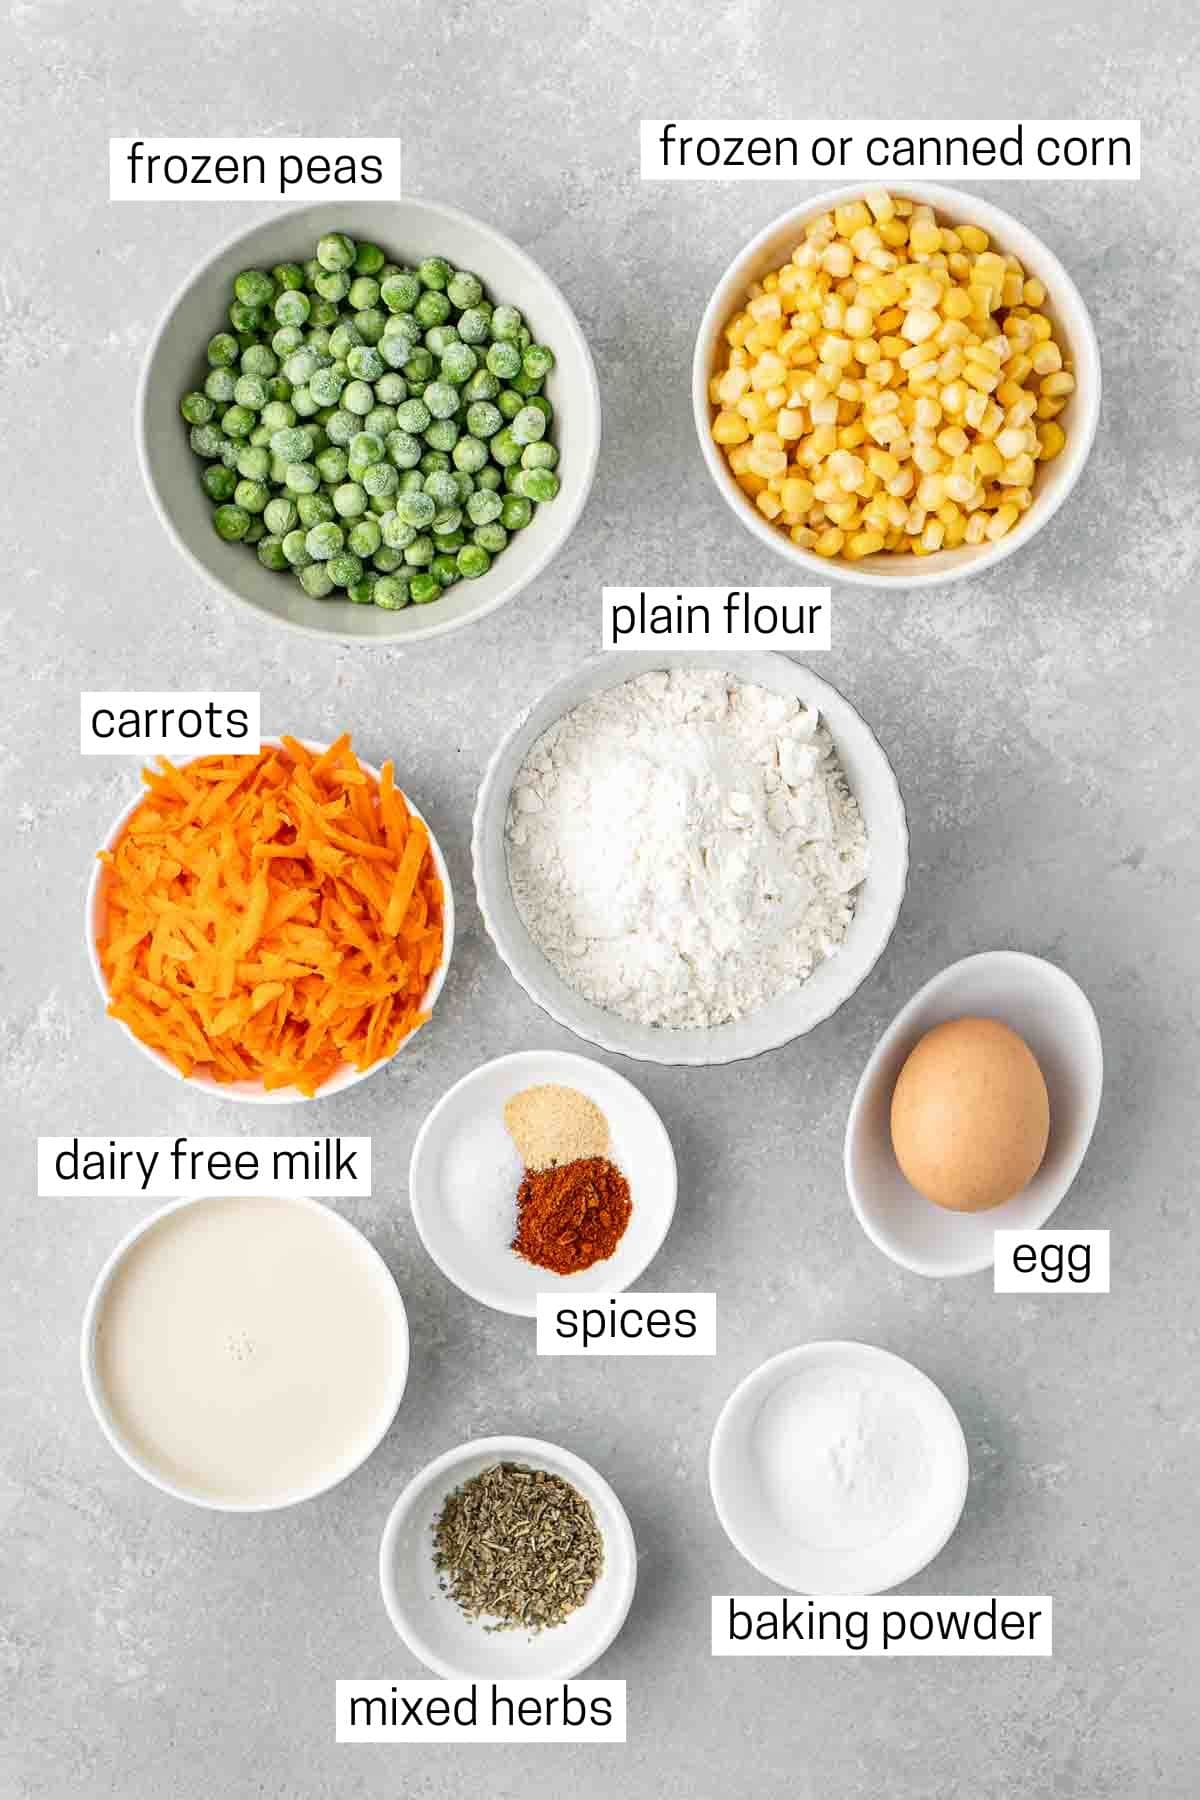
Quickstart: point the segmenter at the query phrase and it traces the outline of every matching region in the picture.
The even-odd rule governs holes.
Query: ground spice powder
[[[549,1169],[528,1171],[517,1193],[517,1231],[511,1248],[528,1261],[561,1275],[575,1274],[612,1255],[627,1226],[632,1211],[629,1184],[618,1168],[605,1157],[589,1157]]]

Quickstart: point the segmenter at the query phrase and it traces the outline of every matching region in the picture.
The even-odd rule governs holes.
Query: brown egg
[[[901,1069],[891,1101],[891,1132],[894,1151],[905,1178],[926,1198],[945,1209],[973,1212],[997,1207],[1025,1188],[1042,1163],[1049,1136],[1049,1105],[1045,1081],[1037,1061],[1021,1037],[996,1019],[965,1017],[943,1023],[924,1034]]]

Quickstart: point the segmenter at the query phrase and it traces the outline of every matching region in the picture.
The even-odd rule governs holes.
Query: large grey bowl
[[[495,610],[534,581],[564,544],[583,510],[593,479],[602,435],[599,391],[592,358],[573,311],[555,284],[515,243],[463,212],[423,200],[328,201],[284,211],[223,243],[193,274],[171,301],[151,344],[142,375],[135,409],[138,455],[151,501],[178,548],[225,595],[271,620],[311,635],[343,640],[412,643],[448,634]],[[478,274],[490,295],[520,308],[538,339],[553,348],[557,361],[545,389],[554,410],[561,490],[508,545],[483,578],[457,584],[435,603],[392,612],[343,600],[311,600],[292,576],[264,569],[251,549],[218,539],[178,407],[182,393],[203,383],[208,338],[225,326],[231,280],[241,269],[309,258],[321,234],[336,230],[372,240],[399,262],[437,253]]]

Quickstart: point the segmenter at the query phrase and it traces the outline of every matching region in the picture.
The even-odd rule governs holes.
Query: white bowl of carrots
[[[378,769],[357,759],[347,734],[330,746],[292,738],[263,739],[260,754],[212,757],[143,771],[144,790],[117,818],[96,858],[86,901],[86,940],[91,965],[108,1012],[140,1051],[167,1074],[237,1103],[288,1104],[343,1092],[390,1061],[432,1013],[449,967],[454,936],[454,904],[445,859],[422,814],[395,784],[391,762]]]

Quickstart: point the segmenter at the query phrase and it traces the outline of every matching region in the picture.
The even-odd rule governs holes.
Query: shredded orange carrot
[[[421,1007],[443,946],[443,896],[426,829],[410,812],[386,762],[379,783],[358,763],[347,734],[317,756],[289,737],[255,757],[213,756],[177,768],[164,759],[142,773],[147,792],[112,850],[99,853],[104,869],[98,949],[110,996],[109,1012],[186,1075],[199,1072],[221,1082],[251,1080],[312,1095],[346,1064],[363,1071],[388,1056],[429,1016]]]

